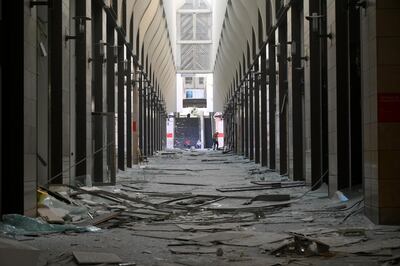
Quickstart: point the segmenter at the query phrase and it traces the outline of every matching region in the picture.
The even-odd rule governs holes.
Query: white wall
[[[213,12],[213,23],[212,27],[213,41],[213,46],[211,56],[211,69],[215,68],[214,67],[215,59],[221,34],[223,22],[224,21],[227,4],[227,0],[212,0]]]
[[[182,0],[176,1],[178,0],[164,0],[163,3],[166,16],[171,43],[172,47],[172,51],[174,59],[176,66],[176,9],[179,4],[179,2],[182,2]]]

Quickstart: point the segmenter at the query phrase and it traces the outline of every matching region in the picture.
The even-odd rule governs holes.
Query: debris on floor
[[[37,209],[39,216],[40,216],[46,221],[51,224],[64,224],[65,221],[63,220],[61,216],[59,216],[49,208],[38,208],[38,211]]]
[[[271,251],[271,254],[279,257],[284,256],[293,255],[297,255],[306,257],[313,256],[330,256],[329,249],[329,245],[315,239],[310,238],[303,235],[298,235],[296,234],[290,242],[281,246],[276,249]]]
[[[291,199],[289,194],[264,194],[262,195],[258,195],[248,201],[245,202],[244,205],[249,205],[255,201],[288,201]]]
[[[42,220],[28,217],[16,214],[8,214],[2,216],[2,222],[0,222],[0,232],[6,235],[12,236],[19,235],[37,235],[54,233],[71,232],[96,232],[100,230],[99,228],[92,226],[78,226],[71,224],[50,224]]]
[[[263,184],[265,182],[257,182],[257,186],[249,186],[231,187],[217,188],[218,191],[223,192],[237,192],[246,191],[265,190],[276,189],[285,188],[300,187],[305,186],[305,182],[300,182],[295,181],[291,182],[267,182]]]
[[[400,248],[400,227],[377,227],[367,220],[359,211],[363,206],[362,198],[357,194],[345,195],[339,191],[334,198],[329,198],[326,184],[314,191],[307,187],[304,181],[293,181],[270,170],[258,166],[246,159],[230,153],[224,154],[219,151],[175,151],[158,152],[148,163],[119,173],[116,186],[88,186],[81,184],[52,186],[38,189],[38,219],[17,215],[5,215],[0,225],[0,233],[4,236],[24,241],[23,236],[27,237],[30,244],[41,249],[51,250],[40,257],[50,265],[72,265],[90,263],[114,263],[118,265],[247,265],[317,265],[323,260],[327,262],[339,261],[336,266],[356,258],[364,266],[372,260],[377,264],[397,262]]]

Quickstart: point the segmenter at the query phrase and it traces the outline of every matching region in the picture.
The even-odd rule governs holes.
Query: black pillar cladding
[[[124,97],[125,91],[124,86],[125,88],[124,79],[125,75],[124,66],[124,41],[122,36],[118,34],[118,91],[117,95],[118,123],[117,121],[118,129],[118,169],[125,171],[125,139],[124,132],[125,134],[124,116],[125,114],[124,109]]]

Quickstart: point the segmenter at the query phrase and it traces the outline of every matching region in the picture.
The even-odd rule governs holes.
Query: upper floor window
[[[204,77],[199,77],[199,85],[204,85]]]
[[[185,85],[192,85],[193,81],[193,78],[191,77],[185,77]]]

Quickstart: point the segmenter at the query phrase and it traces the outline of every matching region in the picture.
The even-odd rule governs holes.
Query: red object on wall
[[[400,93],[379,93],[378,96],[378,122],[381,123],[399,123],[400,121]]]
[[[172,133],[168,133],[167,136],[167,138],[173,138],[173,134]]]
[[[132,132],[136,132],[137,130],[137,128],[136,121],[132,121]]]
[[[218,137],[221,138],[225,137],[224,136],[224,133],[218,133]]]

